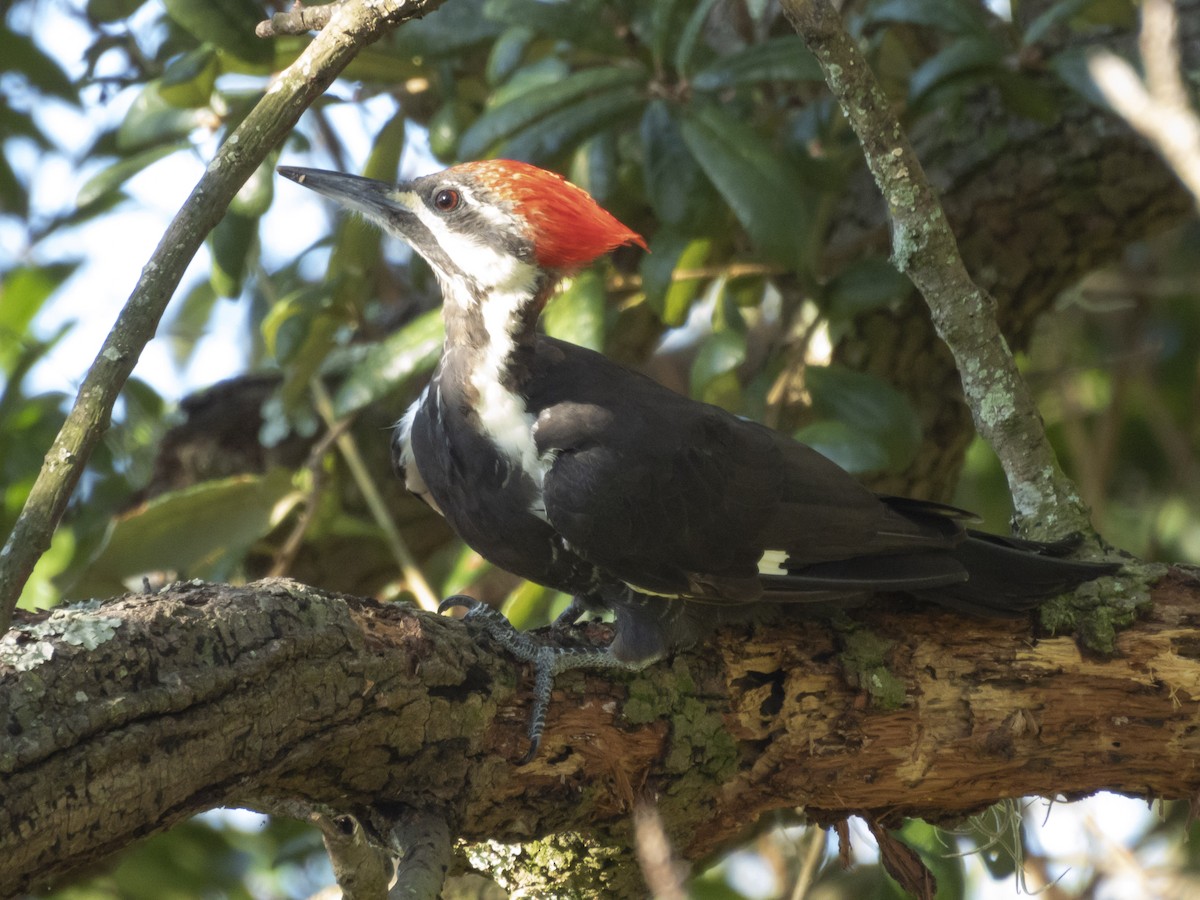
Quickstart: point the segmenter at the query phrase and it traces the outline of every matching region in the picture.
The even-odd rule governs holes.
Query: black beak
[[[403,185],[391,184],[354,175],[315,169],[281,166],[276,170],[280,175],[364,215],[386,228],[404,233],[404,221],[415,218],[408,203],[416,202],[416,196]]]

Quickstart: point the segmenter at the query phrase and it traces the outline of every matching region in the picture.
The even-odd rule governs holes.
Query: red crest
[[[634,243],[646,249],[645,240],[603,209],[588,193],[557,174],[526,163],[509,160],[488,160],[458,165],[455,169],[471,175],[499,197],[509,201],[529,224],[539,266],[551,269],[577,269],[621,245]]]

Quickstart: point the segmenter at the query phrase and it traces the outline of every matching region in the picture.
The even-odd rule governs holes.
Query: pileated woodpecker
[[[575,666],[638,668],[696,640],[733,611],[762,602],[824,601],[883,591],[907,592],[961,610],[988,616],[1017,616],[1045,599],[1115,570],[1116,566],[1054,558],[1068,548],[972,532],[963,524],[971,515],[938,503],[873,494],[821,454],[776,432],[670,390],[591,351],[538,333],[536,320],[561,277],[620,245],[646,243],[599,206],[586,192],[552,173],[521,162],[497,160],[468,163],[397,185],[334,172],[285,167],[279,173],[366,216],[412,246],[434,269],[443,291],[446,338],[442,359],[429,385],[400,421],[393,437],[393,458],[409,489],[442,514],[467,544],[502,569],[574,596],[565,621],[591,611],[613,610],[615,635],[608,650],[550,651],[517,634],[502,616],[465,598],[451,598],[442,605],[466,605],[511,652],[537,664],[538,683],[530,736],[535,752],[554,675]]]

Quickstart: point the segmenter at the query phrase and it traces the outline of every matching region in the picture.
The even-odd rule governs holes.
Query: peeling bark
[[[1200,578],[1176,568],[1156,586],[1153,608],[1117,638],[1114,658],[1087,655],[1070,636],[1038,636],[1027,622],[972,621],[898,600],[834,617],[722,632],[712,642],[627,680],[575,673],[560,678],[541,755],[521,768],[531,678],[499,650],[454,620],[272,580],[240,588],[194,583],[24,620],[0,642],[0,794],[0,839],[5,849],[0,895],[39,888],[199,811],[222,805],[278,806],[281,798],[371,819],[373,810],[439,810],[458,840],[526,843],[519,864],[569,848],[572,870],[589,872],[575,889],[588,896],[628,894],[630,814],[638,797],[653,797],[679,855],[698,860],[734,840],[767,811],[800,806],[826,824],[856,813],[886,825],[906,816],[953,820],[1007,796],[1082,796],[1102,789],[1141,797],[1190,798],[1200,790],[1200,611]]]

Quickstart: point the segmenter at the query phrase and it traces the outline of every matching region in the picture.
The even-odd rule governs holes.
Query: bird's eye
[[[442,189],[434,197],[434,205],[440,212],[450,212],[457,208],[460,202],[460,196],[458,192],[450,189]]]

